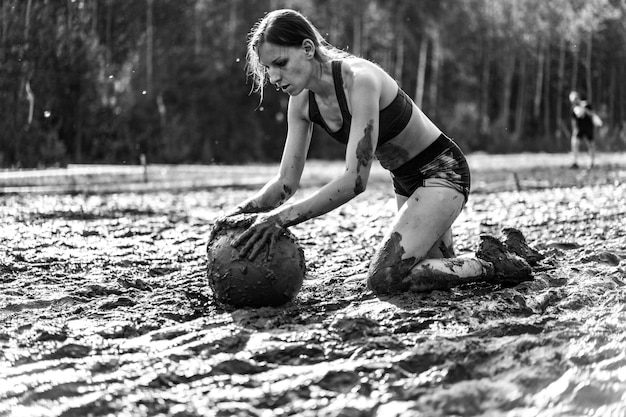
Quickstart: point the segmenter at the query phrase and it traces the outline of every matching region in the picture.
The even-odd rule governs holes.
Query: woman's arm
[[[378,129],[379,101],[381,93],[381,83],[374,74],[364,68],[360,68],[350,77],[346,77],[349,94],[348,98],[351,104],[352,120],[350,134],[346,152],[346,169],[342,175],[329,183],[307,198],[279,208],[268,213],[269,216],[274,216],[279,225],[286,227],[294,225],[326,213],[346,203],[359,194],[365,191],[378,138]]]
[[[267,212],[281,205],[295,193],[299,185],[310,143],[312,128],[312,124],[302,116],[302,97],[291,97],[288,108],[288,131],[285,145],[278,174],[266,183],[264,187],[251,197],[239,204],[226,214],[229,216],[244,213],[250,213]]]
[[[343,174],[323,187],[307,198],[278,208],[258,217],[254,224],[232,243],[236,246],[241,246],[240,255],[254,260],[265,246],[269,244],[268,257],[272,252],[272,247],[283,227],[291,226],[324,214],[344,204],[365,190],[378,138],[378,118],[381,84],[374,75],[365,72],[352,74],[348,88],[350,101],[352,105],[352,123],[346,153],[346,169]]]

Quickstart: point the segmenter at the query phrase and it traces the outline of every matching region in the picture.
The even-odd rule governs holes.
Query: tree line
[[[626,45],[626,0],[188,0],[0,0],[0,167],[23,167],[61,165],[68,163],[137,163],[142,154],[152,163],[242,163],[279,160],[286,131],[287,95],[268,89],[262,101],[251,92],[252,84],[245,76],[245,46],[250,27],[269,10],[286,7],[304,12],[333,45],[376,62],[396,78],[401,86],[432,119],[467,152],[563,151],[568,150],[570,109],[567,96],[572,88],[584,93],[605,122],[599,133],[599,149],[611,150],[626,149]],[[340,158],[344,150],[317,128],[309,156],[317,158]]]

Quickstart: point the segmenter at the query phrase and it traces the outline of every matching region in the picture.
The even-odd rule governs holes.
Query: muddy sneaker
[[[545,258],[545,255],[527,245],[524,235],[518,229],[512,228],[505,228],[501,231],[505,238],[504,244],[507,250],[525,259],[531,266],[535,265],[540,261]]]
[[[493,264],[495,273],[495,281],[499,283],[514,284],[525,281],[533,280],[530,266],[526,260],[511,252],[509,252],[501,242],[491,235],[483,234],[480,237],[479,249],[475,252],[477,257]]]

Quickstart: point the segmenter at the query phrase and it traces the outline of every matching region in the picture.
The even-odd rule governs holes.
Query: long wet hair
[[[252,92],[259,93],[262,101],[264,87],[268,80],[267,71],[260,62],[257,49],[265,42],[284,47],[300,47],[305,39],[309,39],[315,44],[315,59],[321,62],[326,62],[330,60],[350,57],[350,54],[335,47],[327,42],[317,29],[305,16],[298,12],[290,9],[279,9],[269,13],[255,24],[251,30],[248,38],[246,58],[246,73],[253,80]]]

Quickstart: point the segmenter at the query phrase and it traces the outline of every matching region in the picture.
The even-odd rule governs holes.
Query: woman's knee
[[[402,292],[409,289],[409,282],[407,279],[410,274],[411,269],[420,261],[414,257],[403,258],[405,251],[400,242],[402,238],[399,233],[395,232],[385,242],[382,247],[376,254],[370,265],[367,283],[369,288],[377,294],[384,294]]]

